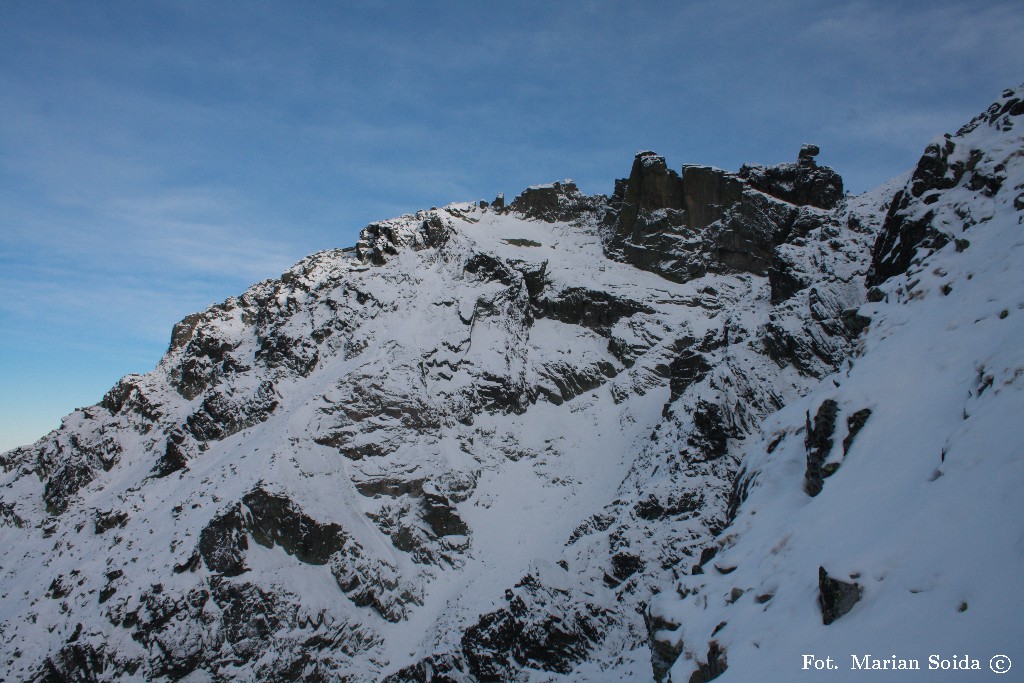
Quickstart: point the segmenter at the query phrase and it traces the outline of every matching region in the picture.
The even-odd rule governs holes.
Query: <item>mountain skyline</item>
[[[514,194],[530,184],[571,177],[586,194],[610,193],[636,149],[654,148],[674,165],[703,162],[733,171],[745,162],[788,163],[805,141],[822,146],[821,161],[842,172],[848,189],[858,193],[911,167],[930,138],[956,127],[1024,72],[1016,38],[1024,31],[1024,14],[1014,2],[966,8],[962,3],[840,4],[789,2],[762,9],[739,3],[658,3],[628,10],[599,2],[577,10],[536,2],[502,14],[465,2],[424,9],[415,4],[366,4],[357,9],[258,3],[158,3],[114,9],[98,3],[11,2],[0,8],[0,204],[0,379],[0,450],[28,443],[48,432],[73,408],[94,403],[122,375],[150,370],[166,348],[171,325],[320,249],[352,245],[364,224],[431,206]]]

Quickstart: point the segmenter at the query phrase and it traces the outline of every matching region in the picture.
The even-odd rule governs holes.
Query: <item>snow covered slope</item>
[[[686,680],[700,664],[707,670],[727,665],[722,681],[777,679],[838,680],[906,680],[906,671],[882,673],[886,668],[919,666],[929,680],[989,680],[991,657],[1004,654],[1021,667],[1024,547],[1024,302],[1024,107],[1019,91],[1010,91],[983,116],[929,147],[913,176],[897,196],[875,248],[872,300],[858,312],[872,320],[857,350],[843,368],[761,425],[762,438],[749,446],[737,487],[745,498],[736,520],[717,541],[715,558],[657,600],[652,611],[664,649],[683,653],[671,671],[673,680]]]
[[[1020,139],[987,120],[934,154],[959,177],[949,185],[944,171],[856,198],[843,197],[839,175],[813,162],[818,149],[806,145],[796,163],[729,172],[691,165],[676,173],[656,154],[642,151],[610,197],[582,195],[570,181],[528,188],[508,206],[459,204],[369,225],[354,248],[310,255],[283,275],[176,324],[167,353],[153,373],[123,378],[98,405],[77,411],[39,443],[0,455],[0,680],[607,681],[690,676],[715,639],[729,676],[750,681],[743,669],[792,671],[785,649],[818,632],[805,619],[816,614],[825,637],[867,612],[896,620],[880,597],[906,582],[939,611],[938,594],[970,605],[955,620],[998,616],[967,569],[922,574],[924,562],[950,556],[939,548],[911,562],[905,580],[880,579],[904,537],[891,531],[893,516],[909,519],[904,535],[940,534],[960,489],[936,497],[955,481],[1013,483],[1008,448],[1021,441],[997,418],[1014,408],[1015,356],[981,334],[1012,333],[1021,288],[1014,270]],[[814,537],[826,551],[813,557],[834,576],[860,571],[863,600],[834,624],[823,628],[814,601],[818,574],[804,575]],[[847,491],[891,524],[884,544],[822,538],[824,520],[849,527]],[[903,459],[873,465],[865,448],[924,454],[919,428],[948,453],[921,481]],[[820,406],[831,397],[840,427],[872,410],[838,470]],[[974,363],[967,419],[952,428],[944,388]],[[921,411],[907,412],[899,375],[920,368]],[[769,549],[788,533],[796,559],[762,575]],[[858,499],[864,468],[886,473],[884,499]],[[1019,532],[985,577],[1012,572],[1020,553]],[[966,236],[939,249],[950,217],[973,223]],[[707,548],[723,546],[717,564],[735,556],[737,569],[725,576],[712,571]],[[992,461],[966,457],[981,432],[992,441]],[[743,578],[742,599],[703,603]],[[777,598],[748,606],[775,577]],[[763,631],[776,640],[770,658],[755,644]],[[992,539],[973,534],[974,551],[991,554]],[[876,617],[859,617],[863,638],[877,630]],[[938,250],[925,263],[917,257],[922,239]],[[807,484],[804,480],[807,448],[818,454]],[[806,413],[818,438],[803,444]],[[687,577],[704,554],[706,574]],[[967,621],[977,637],[998,632]]]

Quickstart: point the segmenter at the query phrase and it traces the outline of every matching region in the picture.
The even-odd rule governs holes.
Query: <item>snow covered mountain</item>
[[[767,671],[807,676],[817,662],[832,657],[837,670],[817,670],[819,679],[856,680],[869,668],[873,680],[905,680],[905,669],[919,668],[933,680],[970,680],[1000,672],[999,654],[1020,665],[1023,592],[1019,582],[1024,561],[1024,424],[1024,164],[1024,88],[1009,92],[957,133],[929,145],[912,176],[894,197],[874,248],[867,303],[858,312],[868,325],[853,354],[839,371],[762,423],[759,438],[750,438],[735,489],[742,503],[732,524],[704,554],[702,566],[655,600],[651,613],[660,650],[678,658],[671,670],[675,680],[685,680],[697,666],[709,673],[728,666],[729,680],[756,680]]]
[[[801,671],[805,652],[839,659],[848,674],[850,655],[912,656],[1012,654],[1023,593],[1015,585],[1024,550],[1020,511],[1021,352],[1024,89],[1018,88],[957,134],[930,146],[913,174],[860,197],[844,196],[840,176],[815,162],[817,147],[804,146],[796,163],[728,171],[687,165],[678,174],[653,152],[641,152],[611,196],[583,196],[570,180],[528,188],[511,203],[455,204],[369,225],[354,248],[313,254],[283,274],[175,325],[167,354],[152,373],[125,377],[95,406],[76,411],[44,440],[0,455],[0,680],[156,680],[480,681],[746,680],[830,673]]]

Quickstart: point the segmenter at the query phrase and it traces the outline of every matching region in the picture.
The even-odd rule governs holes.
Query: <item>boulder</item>
[[[829,625],[850,611],[861,598],[863,590],[859,584],[842,581],[831,577],[823,567],[819,567],[819,603],[822,611],[823,625]]]

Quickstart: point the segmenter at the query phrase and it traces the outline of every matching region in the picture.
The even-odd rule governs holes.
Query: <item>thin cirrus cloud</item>
[[[1019,2],[966,3],[953,0],[896,2],[784,0],[777,2],[526,3],[504,7],[472,2],[305,3],[164,1],[116,5],[13,0],[0,5],[0,334],[0,450],[37,437],[74,406],[95,402],[120,375],[152,369],[176,320],[281,272],[308,252],[352,244],[365,223],[425,207],[514,193],[531,184],[573,176],[586,193],[609,192],[641,147],[659,150],[673,166],[701,162],[734,169],[744,162],[775,163],[791,159],[803,141],[822,145],[822,162],[837,167],[851,191],[865,190],[911,167],[928,140],[961,124],[1024,74],[1024,11]],[[9,424],[36,425],[10,437]]]

